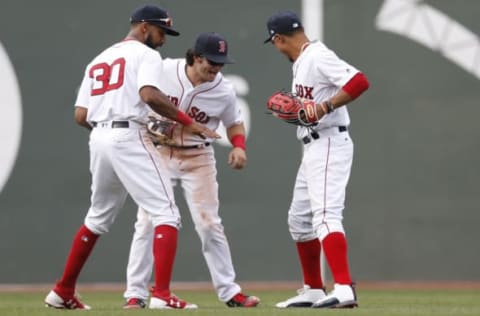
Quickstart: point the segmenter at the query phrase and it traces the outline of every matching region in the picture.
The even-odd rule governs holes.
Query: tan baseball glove
[[[177,124],[176,122],[158,115],[154,114],[149,114],[148,118],[149,118],[147,125],[147,129],[154,143],[158,145],[177,146],[178,145],[172,137],[174,130]]]

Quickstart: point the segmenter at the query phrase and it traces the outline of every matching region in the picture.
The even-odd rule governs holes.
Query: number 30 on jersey
[[[94,80],[91,92],[92,96],[98,95],[102,95],[108,91],[113,90],[120,88],[123,84],[124,80],[125,64],[125,58],[118,58],[110,64],[104,63],[100,63],[92,66],[89,71],[89,76]]]

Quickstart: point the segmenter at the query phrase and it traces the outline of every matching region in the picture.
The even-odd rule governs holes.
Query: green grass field
[[[200,306],[198,310],[128,310],[122,310],[123,301],[121,292],[82,292],[82,301],[92,306],[92,311],[68,311],[45,308],[43,304],[43,300],[46,293],[42,292],[20,293],[0,293],[0,315],[5,316],[27,315],[32,316],[57,315],[68,313],[87,313],[92,316],[123,315],[187,315],[258,315],[266,316],[281,315],[314,315],[318,314],[342,316],[340,315],[358,316],[362,315],[375,316],[402,315],[415,316],[413,315],[437,316],[480,315],[480,290],[363,290],[358,293],[360,307],[355,309],[341,310],[295,309],[280,310],[273,306],[276,302],[284,299],[293,294],[292,291],[252,291],[263,300],[257,308],[247,309],[232,309],[219,302],[212,291],[176,291],[177,295]]]

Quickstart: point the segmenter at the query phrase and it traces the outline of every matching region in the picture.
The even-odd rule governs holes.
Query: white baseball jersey
[[[359,70],[339,58],[333,51],[329,49],[320,41],[311,42],[300,55],[294,63],[292,67],[293,74],[292,91],[302,98],[314,100],[317,103],[325,101],[337,93]],[[324,116],[313,129],[318,131],[324,129],[334,126],[348,126],[350,122],[348,111],[346,106],[342,106],[334,111],[334,112]],[[297,137],[300,139],[308,134],[308,129],[304,127],[299,127],[297,131]]]
[[[196,121],[213,130],[217,130],[220,120],[226,128],[242,123],[241,111],[236,102],[236,96],[232,84],[219,72],[213,81],[204,83],[194,87],[186,74],[186,63],[185,59],[172,59],[166,58],[163,63],[163,73],[161,81],[161,89],[179,109],[185,112]],[[174,136],[178,143],[185,146],[203,143],[206,141],[213,141],[203,139],[195,135],[183,133],[182,127],[177,127],[175,131]]]
[[[296,241],[305,241],[317,238],[322,240],[329,234],[333,232],[345,233],[342,222],[346,187],[350,174],[353,157],[353,144],[347,129],[339,127],[346,127],[351,123],[346,106],[342,106],[333,112],[322,117],[315,126],[310,128],[318,133],[317,138],[310,137],[309,128],[301,127],[297,128],[297,136],[300,140],[307,136],[310,141],[304,142],[302,161],[297,174],[292,201],[289,211],[289,227],[292,238]],[[299,97],[313,100],[317,103],[327,100],[337,93],[359,70],[345,62],[321,42],[312,42],[303,51],[294,63],[292,68],[293,72],[292,89]]]
[[[180,215],[173,199],[173,192],[166,168],[161,162],[156,149],[146,130],[145,124],[150,108],[140,99],[139,90],[145,86],[160,87],[160,78],[162,71],[162,59],[158,52],[135,40],[125,40],[108,48],[101,53],[87,66],[75,105],[88,108],[87,121],[94,127],[90,134],[89,146],[90,150],[90,171],[92,175],[92,187],[91,205],[85,219],[85,224],[93,233],[100,234],[107,232],[124,203],[128,193],[138,205],[139,205],[151,215],[154,226],[166,224],[177,228],[180,223]],[[112,125],[112,120],[129,124],[119,125]]]
[[[219,204],[216,162],[213,146],[191,149],[181,149],[162,146],[159,151],[162,162],[172,179],[180,181],[196,231],[200,237],[203,254],[211,276],[213,285],[220,300],[226,302],[236,294],[241,292],[241,288],[235,281],[236,276],[233,265],[230,250],[219,213]],[[164,59],[164,71],[161,75],[161,90],[168,95],[172,102],[198,122],[205,125],[215,131],[221,121],[227,128],[242,122],[240,110],[237,104],[233,86],[219,72],[213,82],[206,82],[197,86],[193,87],[186,74],[186,63],[184,59]],[[135,224],[135,232],[132,242],[127,270],[127,288],[124,294],[126,300],[133,297],[147,299],[149,295],[149,289],[148,284],[151,278],[153,259],[151,250],[153,230],[150,217],[140,208],[137,215],[137,220]],[[204,143],[207,141],[194,135],[183,134],[183,128],[179,126],[175,130],[174,137],[178,143],[184,146]]]
[[[158,52],[135,40],[125,40],[111,46],[100,54],[87,66],[82,83],[79,90],[76,102],[76,106],[88,107],[88,114],[87,119],[88,123],[115,120],[130,120],[145,123],[149,108],[141,101],[138,91],[144,86],[152,86],[160,88],[160,79],[158,74],[162,72],[162,58]]]

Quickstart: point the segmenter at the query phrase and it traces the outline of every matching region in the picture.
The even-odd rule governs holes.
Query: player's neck
[[[140,33],[139,35],[138,29],[134,28],[132,28],[126,36],[124,40],[136,40],[142,42],[142,37]]]
[[[300,36],[294,40],[292,47],[292,50],[290,56],[291,60],[296,61],[298,58],[310,44],[310,43],[309,39],[305,36]]]

